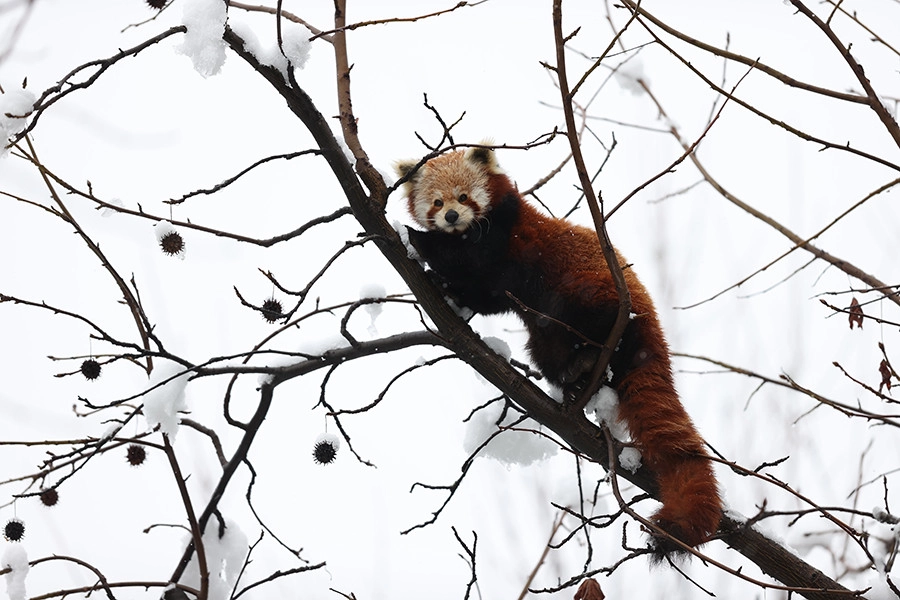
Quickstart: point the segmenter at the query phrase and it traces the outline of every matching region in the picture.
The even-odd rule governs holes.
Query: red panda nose
[[[452,210],[447,211],[444,218],[448,223],[453,224],[458,220],[459,216],[458,211]]]

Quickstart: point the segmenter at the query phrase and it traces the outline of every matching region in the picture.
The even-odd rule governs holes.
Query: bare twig
[[[792,4],[821,30],[842,56],[849,66],[865,92],[868,105],[874,111],[897,146],[900,146],[900,126],[883,104],[864,71],[862,66],[858,63],[851,53],[849,47],[845,46],[829,24],[823,21],[800,0],[790,0]]]
[[[15,137],[14,141],[21,140],[36,127],[38,121],[47,108],[51,106],[69,94],[79,90],[88,88],[96,82],[98,78],[110,68],[125,58],[137,56],[142,51],[176,34],[187,32],[186,26],[181,25],[173,27],[130,48],[122,50],[109,58],[90,61],[79,66],[67,74],[54,86],[44,91],[35,103],[35,111],[27,127]],[[92,68],[97,69],[82,81],[72,81],[76,76]]]
[[[177,487],[180,493],[190,527],[193,546],[197,554],[200,577],[200,598],[207,598],[210,574],[207,562],[205,549],[202,538],[204,532],[196,518],[192,502],[187,489],[186,480],[180,469],[174,450],[169,441],[167,434],[163,434],[163,441],[166,455],[176,482]]]
[[[336,22],[333,30],[317,33],[313,39],[322,36],[331,36],[332,40],[338,33],[342,33],[364,27],[376,25],[399,23],[411,23],[421,21],[421,20],[446,14],[467,6],[475,6],[482,3],[487,0],[481,0],[473,2],[461,1],[449,8],[426,14],[409,17],[393,17],[339,25]]]
[[[709,44],[687,35],[656,17],[640,6],[638,0],[623,0],[623,4],[627,6],[633,15],[639,15],[670,35],[677,38],[711,54],[745,65],[768,75],[789,86],[808,91],[828,97],[855,103],[868,104],[869,100],[864,96],[833,90],[798,80],[756,59],[744,56]]]
[[[258,12],[271,14],[280,16],[282,18],[304,26],[314,35],[313,39],[320,38],[332,44],[332,36],[313,26],[309,22],[290,12],[273,7],[264,5],[252,5],[232,0],[227,0],[228,6],[251,12]]]
[[[356,171],[371,193],[372,200],[382,207],[386,204],[387,188],[382,176],[371,163],[359,140],[357,120],[353,112],[350,88],[350,74],[351,68],[348,58],[346,38],[346,0],[334,0],[335,12],[335,29],[333,37],[336,64],[339,116],[344,139],[354,158]]]
[[[523,600],[529,594],[532,583],[541,567],[544,563],[552,547],[553,539],[561,526],[565,515],[561,511],[557,518],[554,519],[549,537],[539,558],[534,567],[527,577],[520,594],[517,600]]]
[[[469,600],[472,587],[477,584],[476,563],[476,554],[478,537],[476,532],[472,531],[473,539],[471,548],[463,541],[455,527],[451,527],[453,533],[457,541],[462,547],[466,556],[460,555],[470,567],[471,574],[471,578],[467,585],[464,597],[464,600]]]
[[[109,274],[122,294],[129,309],[142,341],[143,349],[147,351],[145,371],[149,374],[153,368],[152,358],[149,354],[152,328],[137,297],[119,273],[101,250],[99,245],[92,239],[68,210],[52,183],[47,170],[38,158],[30,137],[26,135],[24,139],[29,149],[29,159],[38,169],[50,195],[59,208],[59,216],[73,227],[81,239],[98,259]]]
[[[562,0],[553,0],[553,20],[556,55],[556,70],[569,143],[581,186],[591,213],[601,249],[615,285],[619,303],[617,315],[591,374],[589,382],[575,403],[575,408],[580,411],[599,388],[613,352],[627,327],[631,310],[631,298],[621,266],[606,229],[605,218],[587,170],[576,133],[576,126],[572,104],[573,95],[570,91],[566,71],[565,50],[566,39],[563,35],[562,26]]]
[[[729,96],[729,93],[702,73],[695,65],[680,54],[658,36],[642,18],[638,18],[640,22],[655,41],[712,89],[722,96],[728,96],[733,101],[754,114],[774,125],[783,129],[801,139],[818,144],[825,148],[848,152],[900,172],[900,165],[885,158],[853,147],[848,143],[832,142],[805,132],[760,110],[752,104],[736,96]],[[624,0],[626,5],[635,4],[630,0]]]
[[[846,260],[824,251],[773,218],[743,201],[731,193],[712,176],[695,153],[688,153],[689,157],[705,180],[723,197],[749,214],[762,221],[793,242],[797,248],[802,248],[814,256],[832,265],[875,289],[888,289],[890,286]],[[677,308],[686,309],[695,307],[715,299],[727,292],[741,286],[758,273],[769,267],[773,262],[736,283],[703,300]],[[899,180],[894,180],[868,195],[846,211],[834,221],[810,239],[814,239],[854,209],[876,195],[895,186]],[[686,151],[691,149],[676,127],[671,127],[670,132]],[[900,296],[893,294],[886,294],[883,296],[900,306]],[[664,114],[664,108],[655,96],[648,94],[660,112]],[[732,94],[726,93],[726,98],[735,99]]]

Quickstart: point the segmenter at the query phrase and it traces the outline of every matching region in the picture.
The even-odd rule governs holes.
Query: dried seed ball
[[[147,4],[151,7],[158,10],[161,10],[165,5],[166,0],[146,0]]]
[[[330,443],[326,441],[315,443],[313,453],[314,461],[319,464],[331,464],[336,458],[336,448]]]
[[[184,250],[184,240],[178,232],[173,231],[173,232],[168,233],[159,240],[160,246],[165,254],[172,256],[181,254]]]
[[[184,260],[185,250],[185,241],[179,232],[168,221],[160,221],[154,225],[154,232],[158,243],[162,251],[169,256],[174,256]]]
[[[7,522],[4,528],[4,536],[7,541],[16,542],[20,541],[24,538],[25,527],[23,521],[17,518],[14,518]]]
[[[83,376],[88,380],[95,380],[101,375],[101,366],[95,359],[86,359],[81,365],[80,370]]]
[[[48,488],[41,491],[39,495],[39,499],[45,506],[50,507],[55,505],[58,503],[59,497],[57,490],[53,488]]]
[[[136,444],[130,444],[127,448],[127,460],[130,465],[135,466],[141,465],[146,459],[146,451],[143,446]]]
[[[313,454],[314,461],[318,464],[330,464],[335,461],[337,452],[340,445],[340,440],[336,435],[328,433],[323,433],[317,439],[314,445]]]
[[[264,301],[261,308],[261,313],[264,319],[269,323],[273,323],[281,317],[283,316],[283,308],[280,302],[277,299],[271,298]]]

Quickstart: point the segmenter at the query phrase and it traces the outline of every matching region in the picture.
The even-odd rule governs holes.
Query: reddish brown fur
[[[620,418],[627,424],[642,455],[642,460],[658,477],[662,508],[653,519],[670,533],[688,545],[695,546],[705,541],[717,528],[720,520],[721,504],[715,478],[701,438],[679,400],[674,386],[668,349],[651,297],[630,268],[625,273],[635,315],[639,315],[644,342],[642,350],[648,352],[650,357],[618,383]],[[582,299],[596,306],[618,304],[618,296],[594,231],[543,215],[523,201],[519,226],[515,228],[509,259],[534,264],[547,279],[547,285],[565,297]],[[492,199],[516,191],[506,176],[492,175],[490,186]]]
[[[594,231],[541,213],[523,200],[510,179],[498,170],[491,154],[487,159],[458,153],[438,159],[468,161],[481,169],[478,185],[483,185],[485,172],[490,203],[464,235],[433,231],[424,233],[411,230],[411,239],[434,270],[446,280],[448,289],[477,312],[491,314],[513,310],[523,319],[529,332],[529,349],[533,359],[549,381],[566,389],[590,372],[598,352],[564,328],[549,323],[541,314],[560,320],[593,341],[603,342],[611,326],[620,301]],[[635,314],[611,363],[614,386],[619,394],[619,417],[628,427],[645,465],[657,475],[661,508],[652,518],[664,530],[691,547],[706,542],[718,527],[722,506],[712,466],[702,440],[680,402],[675,390],[668,347],[650,296],[631,269],[624,270]],[[674,544],[658,536],[655,545],[658,555],[681,550]],[[409,187],[410,212],[414,215],[416,203],[430,200],[416,196],[417,184]]]

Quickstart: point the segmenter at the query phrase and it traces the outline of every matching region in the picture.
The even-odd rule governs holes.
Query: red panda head
[[[486,214],[491,205],[490,176],[502,174],[493,151],[488,148],[477,147],[451,153],[433,158],[415,171],[416,161],[404,161],[396,163],[395,170],[400,177],[410,176],[403,186],[408,196],[408,208],[411,215],[419,225],[429,230],[438,230],[450,233],[460,233]]]

